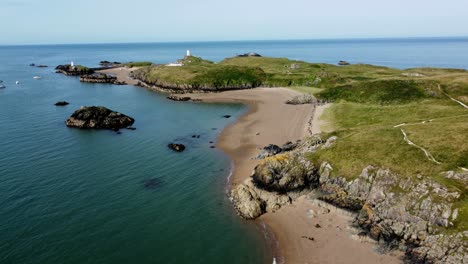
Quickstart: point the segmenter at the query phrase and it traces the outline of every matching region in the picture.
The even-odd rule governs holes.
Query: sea
[[[468,69],[468,38],[412,38],[408,39],[369,39],[157,43],[53,45],[0,46],[0,79],[7,88],[0,89],[0,263],[223,263],[272,263],[272,253],[263,226],[258,223],[241,220],[236,214],[227,196],[228,180],[232,168],[231,161],[220,149],[212,148],[222,130],[248,110],[241,104],[174,102],[165,99],[166,95],[138,87],[80,83],[77,78],[54,73],[55,65],[71,63],[95,67],[103,60],[123,62],[138,61],[150,61],[156,63],[171,63],[184,56],[187,49],[196,56],[215,61],[249,52],[255,52],[264,56],[283,57],[311,62],[322,62],[335,64],[340,60],[399,68],[426,67],[461,68]],[[123,130],[121,135],[111,131],[86,131],[67,128],[63,122],[78,108],[92,105],[102,105],[135,118],[135,131]],[[177,154],[166,146],[174,141],[187,145],[186,151]],[[62,108],[53,104],[64,99],[71,104]],[[49,65],[45,68],[30,67],[31,63]],[[43,79],[32,79],[40,75]]]

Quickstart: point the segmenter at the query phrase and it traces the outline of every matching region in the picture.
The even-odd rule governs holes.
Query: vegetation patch
[[[406,103],[419,100],[426,98],[440,96],[437,91],[437,83],[434,82],[424,81],[390,79],[388,80],[364,81],[342,86],[336,86],[325,90],[317,94],[317,97],[320,98],[334,101],[345,100],[351,102],[366,103],[391,104]]]
[[[153,63],[151,62],[128,62],[130,63],[126,63],[123,65],[130,68],[137,67],[147,67],[153,65]]]

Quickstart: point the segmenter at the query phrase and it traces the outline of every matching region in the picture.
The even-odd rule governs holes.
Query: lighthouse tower
[[[190,57],[191,55],[191,54],[190,50],[187,50],[186,53],[186,57]]]

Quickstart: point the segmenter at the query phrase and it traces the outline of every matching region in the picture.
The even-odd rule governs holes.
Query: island
[[[84,129],[108,129],[117,131],[120,129],[130,127],[134,124],[134,119],[118,112],[113,111],[105,107],[101,106],[92,106],[88,107],[84,106],[74,112],[65,122],[68,127]]]

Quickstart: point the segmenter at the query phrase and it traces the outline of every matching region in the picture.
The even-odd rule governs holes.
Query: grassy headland
[[[455,205],[459,208],[461,216],[468,215],[468,189],[465,183],[455,179],[449,179],[443,176],[443,172],[452,171],[460,172],[468,166],[468,110],[454,100],[468,105],[468,71],[455,69],[417,68],[404,70],[361,64],[343,66],[290,60],[285,58],[245,57],[234,57],[215,63],[195,57],[189,57],[180,61],[182,67],[151,66],[135,71],[134,76],[143,81],[165,88],[188,90],[217,90],[262,87],[288,87],[334,103],[325,113],[323,117],[329,125],[326,129],[326,134],[339,136],[332,148],[321,150],[308,157],[317,164],[327,161],[333,165],[333,175],[342,176],[351,180],[356,178],[366,166],[372,165],[390,170],[404,177],[430,179],[461,194]],[[451,230],[468,230],[468,223],[467,219],[460,216]],[[405,141],[403,131],[410,141],[428,151],[434,160],[429,159],[422,149],[409,144]]]
[[[157,86],[168,89],[185,91],[188,90],[207,90],[211,91],[235,89],[255,88],[261,86],[266,76],[261,68],[248,66],[234,66],[217,64],[197,57],[191,56],[179,61],[184,66],[172,67],[164,65],[157,65],[143,68],[134,72],[132,76],[148,84]]]

